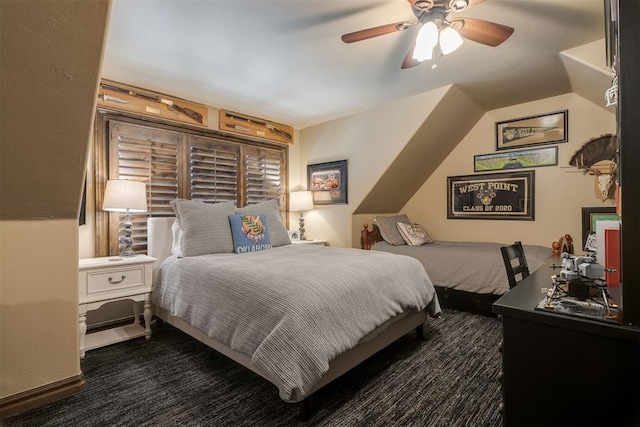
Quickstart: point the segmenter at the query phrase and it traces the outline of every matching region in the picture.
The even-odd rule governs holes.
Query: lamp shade
[[[440,37],[440,45],[442,53],[446,55],[454,51],[459,48],[463,44],[463,40],[459,33],[455,29],[451,27],[447,27],[441,30]]]
[[[290,193],[290,211],[304,211],[314,209],[312,191],[299,191]]]
[[[127,180],[108,180],[102,207],[104,211],[123,212],[129,211],[134,213],[147,212],[146,184],[142,182]]]
[[[423,61],[432,59],[433,55],[433,50],[438,43],[439,30],[436,24],[432,21],[428,21],[421,27],[416,40],[416,44],[413,53],[413,58],[418,61]]]

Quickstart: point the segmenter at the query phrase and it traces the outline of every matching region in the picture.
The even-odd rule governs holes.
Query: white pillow
[[[402,222],[398,222],[396,225],[399,232],[406,244],[413,246],[418,246],[426,244],[433,243],[433,239],[431,237],[427,232],[421,224],[415,223],[411,224]]]
[[[183,257],[182,244],[181,246],[182,236],[182,230],[176,218],[171,227],[173,240],[172,241],[171,253],[179,257]]]

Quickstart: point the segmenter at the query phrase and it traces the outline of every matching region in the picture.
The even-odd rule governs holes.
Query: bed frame
[[[503,295],[481,294],[442,287],[434,285],[440,304],[441,308],[463,309],[461,310],[472,311],[481,314],[493,316],[492,309],[492,304]],[[383,240],[378,226],[374,223],[371,230],[369,230],[369,225],[365,223],[361,232],[361,248],[365,250],[369,250],[378,242]]]
[[[371,356],[415,329],[418,339],[424,339],[422,327],[427,318],[426,309],[418,312],[407,312],[385,323],[375,330],[353,348],[338,357],[329,364],[329,370],[312,390],[299,404],[301,420],[306,421],[313,415],[313,409],[310,403],[310,397],[313,393],[356,366]],[[173,316],[165,310],[159,307],[154,307],[156,318],[166,322],[263,377],[261,373],[255,369],[249,356],[238,352],[211,338],[203,332],[184,321]],[[171,227],[175,219],[174,217],[157,217],[148,219],[148,255],[158,259],[153,267],[153,278],[155,282],[159,266],[165,258],[171,255],[172,235]]]

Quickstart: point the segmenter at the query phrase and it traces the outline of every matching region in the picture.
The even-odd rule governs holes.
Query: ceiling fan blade
[[[394,23],[385,25],[362,30],[342,35],[341,38],[343,42],[347,43],[351,43],[387,34],[394,32],[403,30],[414,24],[403,22],[398,22]]]
[[[413,55],[416,44],[415,46],[415,42],[409,50],[402,64],[401,69],[405,69],[409,68],[414,67],[421,64],[421,62],[413,58]]]
[[[494,47],[499,45],[511,36],[515,29],[504,25],[472,18],[459,18],[452,21],[452,26],[457,29],[461,36],[476,42]]]

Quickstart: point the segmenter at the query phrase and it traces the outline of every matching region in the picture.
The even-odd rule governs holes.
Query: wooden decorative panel
[[[219,110],[219,129],[221,130],[278,142],[293,144],[293,128],[288,126],[230,111]]]
[[[100,84],[97,105],[106,108],[136,113],[206,127],[208,122],[208,111],[206,106],[194,103],[178,98],[103,79]]]

